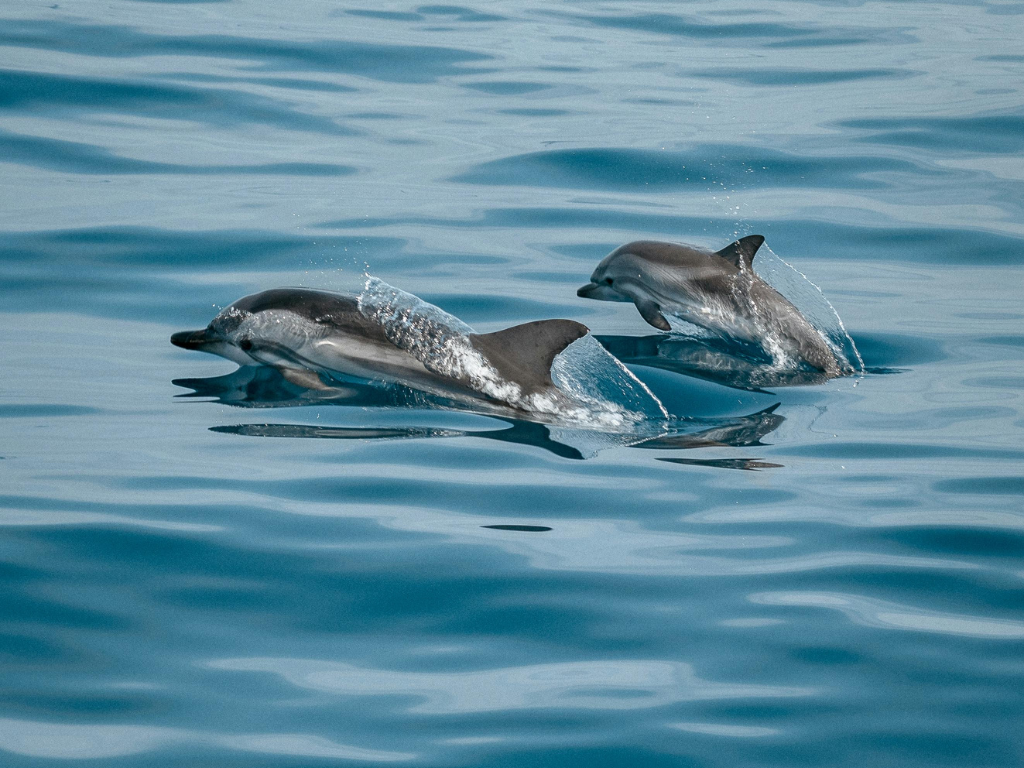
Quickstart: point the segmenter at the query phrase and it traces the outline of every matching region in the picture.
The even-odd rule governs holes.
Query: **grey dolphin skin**
[[[716,253],[689,246],[655,241],[635,241],[619,247],[601,261],[591,276],[591,282],[576,291],[580,297],[609,301],[633,302],[646,322],[663,331],[672,330],[664,312],[720,334],[758,344],[774,357],[780,352],[804,362],[830,376],[837,376],[844,372],[842,364],[824,338],[794,305],[756,275],[752,267],[754,255],[765,239],[759,234],[740,239]]]
[[[205,329],[172,334],[171,342],[178,347],[217,354],[241,365],[266,364],[278,368],[293,382],[312,387],[323,386],[317,372],[336,372],[364,379],[397,381],[419,389],[447,395],[471,395],[519,407],[518,403],[493,398],[465,366],[439,364],[426,355],[423,359],[392,341],[383,325],[360,310],[358,298],[347,294],[300,288],[271,289],[244,297],[218,314]],[[523,324],[490,334],[468,334],[468,344],[503,382],[515,384],[521,396],[544,395],[558,399],[562,396],[552,382],[550,370],[553,359],[572,342],[588,334],[587,326],[568,320],[547,320]]]

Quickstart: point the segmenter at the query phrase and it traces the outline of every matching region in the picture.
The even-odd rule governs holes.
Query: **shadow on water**
[[[765,445],[760,440],[774,431],[785,421],[785,417],[775,412],[780,404],[776,404],[755,413],[737,417],[704,420],[704,429],[686,434],[663,435],[634,446],[640,448],[659,450],[682,448],[686,449],[727,446],[732,447],[751,447]],[[717,423],[709,425],[710,420]]]
[[[606,436],[594,431],[540,423],[486,411],[486,406],[474,412],[508,424],[504,429],[469,430],[415,426],[379,427],[358,427],[271,423],[254,423],[210,427],[211,431],[245,436],[347,440],[386,440],[472,437],[537,447],[566,459],[584,459],[596,455],[603,447],[624,446],[656,450],[682,450],[713,447],[743,447],[764,445],[760,439],[779,427],[786,418],[775,413],[779,403],[757,412],[738,417],[674,419],[671,426],[653,435],[645,433]],[[177,396],[183,398],[212,398],[215,402],[243,408],[266,408],[323,405],[363,408],[398,409],[420,408],[467,411],[466,405],[397,385],[378,386],[350,381],[300,379],[268,366],[244,366],[229,374],[207,378],[175,379],[173,384],[193,391]],[[714,460],[678,460],[671,463],[738,469],[757,469],[777,466],[753,458]]]
[[[644,336],[597,335],[597,339],[607,351],[625,364],[652,367],[702,379],[739,389],[761,392],[768,388],[824,384],[830,377],[821,371],[806,366],[788,369],[778,369],[759,347],[736,340],[710,336],[700,337],[675,334],[653,334]],[[897,369],[868,366],[863,373],[879,374],[894,373]]]
[[[680,465],[698,466],[753,471],[760,471],[761,469],[782,467],[784,465],[747,458],[721,459],[696,459],[664,457],[657,460]]]

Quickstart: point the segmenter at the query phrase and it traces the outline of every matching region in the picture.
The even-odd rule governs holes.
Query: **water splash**
[[[551,371],[552,379],[560,390],[576,400],[598,406],[603,403],[613,402],[633,413],[640,414],[647,420],[665,420],[670,417],[664,406],[646,385],[642,382],[617,359],[608,353],[598,341],[588,334],[570,345],[554,359]]]
[[[469,385],[474,390],[492,399],[519,409],[547,416],[562,424],[634,432],[635,424],[663,422],[669,416],[663,405],[641,382],[589,335],[577,340],[556,357],[552,365],[552,379],[558,390],[556,394],[524,394],[518,385],[503,378],[470,343],[472,328],[457,318],[430,304],[375,277],[369,276],[359,297],[359,310],[380,325],[389,341],[415,357],[430,371]]]
[[[849,369],[864,373],[865,363],[836,309],[827,299],[821,289],[805,275],[775,253],[768,245],[764,244],[758,252],[758,256],[754,261],[754,268],[759,277],[794,304],[831,346],[841,364],[845,362]]]
[[[865,369],[862,357],[837,312],[818,286],[772,251],[767,245],[762,245],[754,262],[754,271],[741,269],[740,277],[735,284],[730,302],[721,302],[710,296],[704,296],[704,313],[715,320],[714,326],[724,330],[718,332],[704,329],[673,315],[667,316],[673,334],[707,344],[712,350],[705,366],[693,360],[697,368],[709,367],[719,371],[730,365],[717,350],[724,344],[728,349],[728,356],[738,358],[750,365],[751,382],[767,377],[772,380],[778,374],[796,373],[805,367],[786,341],[787,333],[772,312],[759,305],[751,288],[754,280],[760,279],[788,300],[819,335],[834,357],[842,373],[862,373]],[[736,312],[737,304],[745,310]],[[743,340],[757,338],[757,342]]]

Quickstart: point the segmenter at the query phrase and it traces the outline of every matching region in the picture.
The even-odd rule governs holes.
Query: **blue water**
[[[1024,764],[1024,215],[1024,3],[493,2],[470,6],[235,2],[4,2],[0,7],[0,764],[139,766],[722,766],[1010,766]],[[342,398],[168,344],[171,332],[204,326],[219,308],[253,291],[289,284],[351,290],[366,271],[441,307],[482,332],[553,316],[585,322],[687,426],[678,436],[636,446],[532,422],[431,407],[355,386]],[[752,232],[820,287],[846,323],[869,373],[806,386],[751,386],[694,375],[628,304],[586,301],[574,293],[610,249],[640,237],[718,247]]]

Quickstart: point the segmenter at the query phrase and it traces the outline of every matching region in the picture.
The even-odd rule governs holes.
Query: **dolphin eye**
[[[238,345],[241,350],[247,352],[251,350],[253,346],[252,340],[245,338],[238,342]]]
[[[606,285],[612,286],[613,284],[613,278],[609,277],[606,277],[604,281]]]

